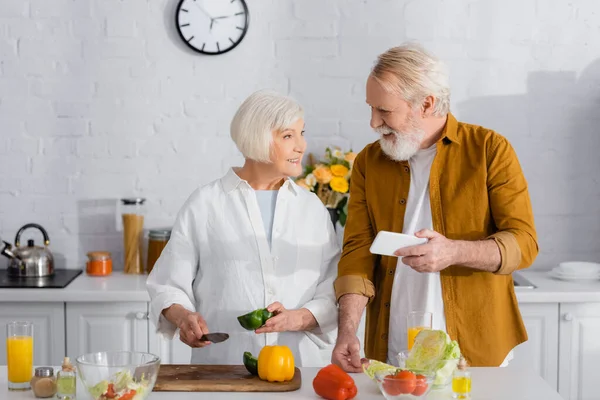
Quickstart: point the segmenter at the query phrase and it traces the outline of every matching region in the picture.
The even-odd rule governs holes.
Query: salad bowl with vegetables
[[[79,377],[93,400],[144,400],[151,393],[156,381],[160,365],[160,358],[150,353],[120,351],[118,352],[100,352],[87,354],[77,357],[76,362]]]

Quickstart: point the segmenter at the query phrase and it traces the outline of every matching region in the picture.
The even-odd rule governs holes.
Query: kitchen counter
[[[472,368],[473,383],[472,398],[479,400],[540,400],[562,400],[559,394],[552,390],[546,382],[532,371],[514,367],[505,368]],[[248,400],[269,399],[277,400],[290,399],[319,399],[320,397],[315,394],[312,387],[312,381],[319,368],[301,368],[303,385],[298,391],[282,393],[241,393],[223,392],[219,393],[161,392],[153,392],[148,398],[152,400],[181,400],[204,399],[210,398],[211,400],[238,399]],[[385,399],[374,382],[370,381],[365,374],[352,374],[358,388],[358,394],[354,399],[359,400],[380,400]],[[7,400],[30,400],[35,398],[31,391],[21,392],[9,392],[7,388],[7,371],[6,366],[0,366],[0,398]],[[447,391],[433,391],[428,395],[427,400],[451,400],[451,393]],[[90,398],[82,389],[78,380],[77,400],[89,400]]]
[[[118,271],[107,277],[90,277],[84,272],[64,289],[0,289],[0,302],[16,301],[21,302],[118,302],[131,301],[148,302],[149,298],[145,285],[146,275],[129,275]],[[537,303],[600,302],[600,280],[589,282],[569,282],[557,280],[548,276],[547,272],[530,270],[517,272],[537,286],[533,289],[516,287],[516,296],[520,303]]]
[[[48,288],[34,288],[30,289],[12,288],[0,289],[0,302],[16,301],[21,302],[122,302],[126,301],[139,302],[150,302],[145,283],[147,275],[141,275],[125,274],[121,272],[116,272],[106,277],[96,277],[90,276],[83,272],[66,287],[62,289]]]

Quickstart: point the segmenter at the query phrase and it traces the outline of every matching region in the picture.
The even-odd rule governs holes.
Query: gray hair
[[[414,43],[408,43],[390,49],[378,56],[377,61],[371,72],[372,76],[389,92],[398,94],[413,106],[421,104],[426,97],[432,96],[436,99],[432,115],[439,116],[445,116],[450,110],[450,90],[448,74],[445,65],[419,45]]]
[[[244,157],[260,162],[271,163],[271,147],[273,136],[272,132],[285,130],[304,116],[303,108],[293,99],[269,90],[260,90],[252,94],[241,104],[233,118],[230,127],[230,134],[237,147]]]

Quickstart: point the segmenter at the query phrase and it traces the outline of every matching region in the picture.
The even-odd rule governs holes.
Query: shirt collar
[[[460,144],[460,141],[458,137],[458,122],[456,118],[450,113],[447,114],[447,119],[442,135],[441,139],[445,141],[449,141],[455,143]]]
[[[230,168],[225,175],[221,178],[221,182],[224,190],[227,194],[231,192],[239,187],[251,188],[247,181],[244,180],[239,177],[234,170],[234,168]],[[289,191],[294,195],[298,195],[300,188],[291,178],[286,178],[286,179],[280,190],[285,189]]]

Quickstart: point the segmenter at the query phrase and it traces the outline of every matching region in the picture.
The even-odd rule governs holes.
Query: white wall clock
[[[245,0],[180,0],[176,10],[176,26],[181,39],[193,50],[200,53],[210,55],[218,55],[230,51],[240,44],[246,34],[249,23],[249,13]]]

